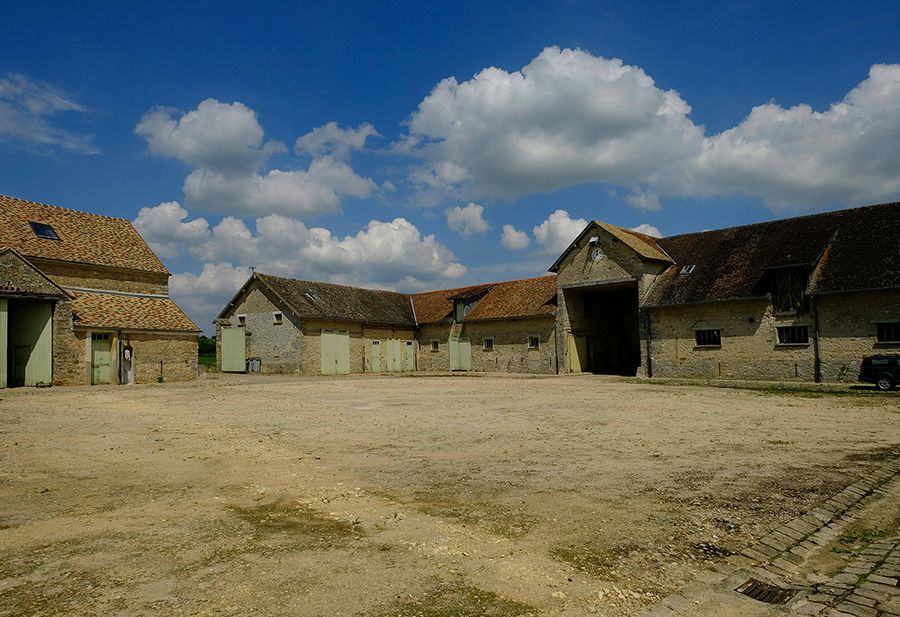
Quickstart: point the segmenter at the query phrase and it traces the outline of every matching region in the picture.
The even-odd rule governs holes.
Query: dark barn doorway
[[[599,374],[634,376],[640,364],[640,348],[637,281],[629,281],[625,283],[575,287],[562,290],[565,295],[570,328],[567,352],[570,356],[566,369],[570,372],[589,372]]]

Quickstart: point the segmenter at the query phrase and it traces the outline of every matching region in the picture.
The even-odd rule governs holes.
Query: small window
[[[696,265],[691,264],[693,265],[686,265],[681,268],[679,274],[682,275],[687,275],[693,273],[694,270],[696,266]]]
[[[695,330],[695,342],[696,346],[721,346],[721,329],[704,329],[704,330]]]
[[[900,342],[900,322],[888,322],[884,323],[876,323],[877,338],[877,342]]]
[[[808,330],[808,326],[786,326],[782,327],[777,327],[778,339],[778,343],[784,345],[792,345],[809,344]]]
[[[484,350],[487,351],[493,351],[494,347],[494,339],[492,338],[487,338],[483,339]]]
[[[110,340],[110,333],[92,333],[91,337],[93,341],[94,340]]]
[[[528,336],[528,349],[538,349],[540,345],[540,341],[538,336]]]
[[[283,322],[283,313],[281,312],[274,312],[273,315],[273,321],[274,325],[281,325]]]
[[[305,292],[305,294],[310,300],[317,301],[321,299],[314,293],[312,292]]]
[[[36,235],[40,238],[56,240],[61,240],[51,225],[42,223],[32,222],[30,220],[29,224]]]
[[[246,325],[246,315],[237,315],[238,325],[238,327],[245,327]]]
[[[439,349],[439,341],[437,340],[432,340],[431,343],[431,350],[435,352],[440,350]]]

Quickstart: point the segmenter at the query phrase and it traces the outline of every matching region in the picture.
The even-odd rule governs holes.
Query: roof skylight
[[[48,224],[29,221],[30,226],[36,235],[40,238],[56,240],[60,240],[59,236],[55,232],[51,225]]]
[[[681,275],[687,275],[693,273],[694,269],[695,269],[696,265],[692,264],[693,265],[686,265],[682,267],[679,273]]]

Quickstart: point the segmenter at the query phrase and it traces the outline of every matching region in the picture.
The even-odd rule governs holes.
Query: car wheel
[[[894,384],[890,377],[883,376],[878,378],[876,382],[876,386],[879,390],[886,391],[892,389]]]

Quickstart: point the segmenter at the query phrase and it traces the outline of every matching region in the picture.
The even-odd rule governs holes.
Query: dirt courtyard
[[[897,393],[782,393],[693,386],[654,385],[607,377],[409,376],[300,379],[221,375],[188,384],[0,390],[0,615],[202,615],[397,616],[632,615],[693,579],[693,573],[743,548],[900,453],[900,417]]]

